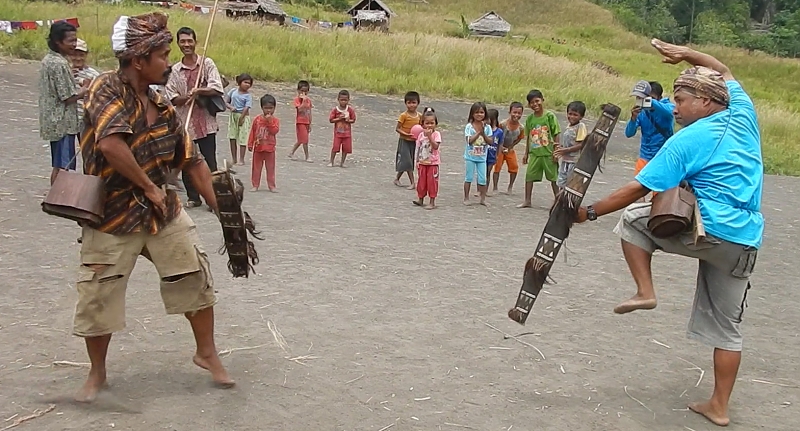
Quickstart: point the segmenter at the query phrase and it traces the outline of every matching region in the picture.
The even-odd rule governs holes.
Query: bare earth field
[[[282,103],[277,112],[285,127],[279,136],[278,193],[247,193],[244,206],[269,239],[256,244],[262,260],[251,279],[230,279],[225,257],[215,253],[223,238],[216,218],[202,208],[190,210],[210,255],[220,302],[217,308],[217,343],[237,387],[227,391],[212,389],[209,376],[191,363],[194,343],[186,320],[164,315],[154,268],[142,258],[129,284],[127,329],[115,336],[109,355],[109,389],[90,407],[69,401],[88,371],[79,364],[88,361],[82,341],[70,335],[79,247],[77,225],[42,213],[39,204],[48,187],[49,150],[38,137],[37,88],[38,64],[4,61],[0,67],[0,92],[6,108],[0,122],[0,268],[4,296],[0,313],[0,430],[37,410],[54,409],[17,427],[21,430],[453,430],[706,430],[716,428],[684,408],[688,401],[709,396],[712,386],[711,350],[684,337],[693,292],[695,262],[661,254],[653,261],[660,303],[656,310],[617,317],[611,308],[635,290],[612,230],[617,216],[575,227],[566,260],[560,257],[551,274],[558,284],[547,286],[525,328],[505,317],[519,290],[523,267],[542,231],[551,197],[548,186],[534,190],[534,209],[518,210],[523,183],[519,180],[515,196],[489,197],[490,208],[462,206],[461,124],[466,120],[467,103],[422,101],[437,108],[445,125],[440,209],[426,212],[410,205],[415,193],[391,185],[395,148],[394,122],[402,107],[402,100],[356,94],[355,152],[348,169],[325,167],[332,130],[325,122],[336,90],[311,90],[317,107],[312,142],[313,165],[285,158],[294,138],[289,86],[269,87]],[[740,376],[732,398],[731,430],[792,430],[800,420],[800,384],[798,375],[797,250],[800,181],[795,178],[767,177],[763,208],[768,224],[745,320],[746,343]],[[604,172],[596,177],[587,199],[593,201],[631,178],[637,140],[620,137],[624,124],[618,124]],[[268,327],[272,321],[290,346],[281,351]],[[228,156],[224,126],[218,137],[218,160]],[[515,333],[541,351],[502,336]],[[248,171],[238,175],[247,183]]]

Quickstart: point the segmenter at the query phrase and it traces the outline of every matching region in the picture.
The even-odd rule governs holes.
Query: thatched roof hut
[[[360,0],[346,12],[353,17],[354,29],[376,29],[384,31],[388,31],[390,17],[397,15],[381,0]]]
[[[225,2],[221,7],[226,11],[226,15],[230,17],[236,17],[245,16],[256,17],[273,21],[284,22],[287,15],[275,0],[232,0]]]
[[[470,23],[468,27],[472,36],[481,36],[504,37],[511,31],[511,25],[496,13],[494,11],[490,11],[471,23]]]

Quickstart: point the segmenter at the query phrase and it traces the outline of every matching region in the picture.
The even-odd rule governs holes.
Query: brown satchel
[[[42,208],[45,213],[75,221],[79,223],[98,224],[103,220],[106,193],[104,180],[98,176],[81,174],[73,171],[59,171],[54,182],[42,204]]]
[[[679,186],[656,194],[652,201],[652,205],[650,215],[647,224],[648,229],[655,237],[663,239],[672,237],[688,231],[695,218],[696,198],[692,192],[690,187],[687,183],[683,183]]]

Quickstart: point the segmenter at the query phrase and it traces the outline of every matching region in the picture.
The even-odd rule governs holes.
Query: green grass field
[[[314,85],[388,94],[401,94],[413,88],[430,97],[442,97],[503,103],[522,99],[532,87],[543,90],[550,108],[560,110],[572,100],[583,100],[595,114],[602,103],[613,102],[627,111],[630,87],[639,79],[658,80],[668,89],[682,67],[662,64],[646,38],[629,33],[615,23],[609,11],[581,0],[542,1],[497,0],[491,7],[513,25],[512,37],[494,40],[456,38],[462,13],[469,22],[487,11],[475,0],[429,0],[429,4],[388,1],[398,16],[392,19],[390,35],[339,31],[308,31],[229,20],[220,15],[215,23],[208,55],[214,58],[223,73],[230,76],[246,72],[261,80],[293,82],[308,78]],[[800,142],[793,138],[800,133],[800,61],[778,58],[720,47],[701,47],[728,64],[756,102],[760,118],[766,171],[774,174],[800,175]],[[0,20],[39,20],[78,16],[81,22],[80,37],[86,40],[93,52],[90,61],[110,69],[114,64],[109,42],[110,28],[118,15],[142,13],[155,8],[135,4],[111,5],[86,1],[67,10],[59,3],[0,0]],[[36,60],[46,52],[45,30],[0,35],[0,53]],[[196,29],[202,42],[208,23],[208,16],[171,8],[170,26],[175,29],[186,24]],[[346,15],[322,9],[285,5],[288,14],[318,20],[345,21]],[[592,65],[596,60],[619,73],[617,77]]]

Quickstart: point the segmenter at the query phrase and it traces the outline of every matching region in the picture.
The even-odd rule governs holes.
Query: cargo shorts
[[[81,264],[78,269],[77,287],[78,299],[74,317],[73,334],[82,337],[92,337],[110,334],[125,329],[125,299],[128,280],[140,254],[153,263],[160,278],[160,292],[167,314],[180,314],[196,312],[215,305],[216,301],[208,258],[201,247],[195,224],[183,209],[179,215],[155,235],[140,233],[113,235],[87,227],[82,229]],[[104,265],[98,271],[87,265]]]
[[[688,337],[715,348],[732,351],[742,351],[742,335],[740,327],[746,306],[747,293],[750,288],[750,277],[755,265],[758,249],[725,241],[709,235],[695,245],[692,231],[667,239],[655,238],[647,228],[647,221],[650,213],[651,203],[635,203],[626,208],[614,230],[622,239],[653,254],[656,250],[698,259],[698,269],[695,295],[688,326]]]

